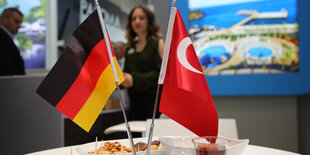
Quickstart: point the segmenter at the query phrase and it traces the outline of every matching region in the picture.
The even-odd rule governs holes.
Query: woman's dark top
[[[144,49],[142,51],[136,52],[135,47],[127,48],[126,53],[126,57],[124,71],[131,74],[134,82],[132,87],[128,89],[130,100],[129,120],[145,120],[152,117],[153,113],[153,108],[155,100],[158,78],[159,74],[161,65],[161,60],[160,56],[158,52],[158,48],[159,38],[157,38],[147,42]],[[159,115],[158,111],[157,113],[158,117]]]

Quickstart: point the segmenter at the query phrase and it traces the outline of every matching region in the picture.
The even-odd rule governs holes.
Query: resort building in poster
[[[198,7],[195,4],[191,5],[191,0],[189,10],[190,10],[189,17],[190,22],[189,27],[189,32],[201,64],[206,75],[263,74],[293,72],[298,72],[299,68],[299,59],[298,30],[296,0],[276,1],[267,0],[257,1],[225,1],[209,4],[207,0],[200,3],[207,3]]]

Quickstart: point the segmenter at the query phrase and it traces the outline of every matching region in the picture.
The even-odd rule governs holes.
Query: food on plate
[[[150,144],[153,145],[159,146],[160,145],[160,141],[159,140],[155,140]]]
[[[136,152],[141,151],[146,151],[147,148],[147,144],[143,142],[139,142],[135,144],[135,148]],[[151,143],[151,147],[150,150],[159,150],[163,149],[163,147],[160,143],[160,141],[156,140],[155,140]]]
[[[138,151],[145,151],[147,148],[147,144],[143,142],[139,142],[135,144],[135,150]]]
[[[122,145],[118,142],[110,143],[112,142],[105,142],[103,146],[96,150],[94,150],[90,152],[87,153],[92,154],[121,154],[128,153],[132,152],[131,148]],[[147,144],[143,142],[139,142],[135,144],[135,148],[136,152],[142,151],[146,151],[147,147]],[[160,141],[156,140],[151,143],[151,150],[159,150],[163,149],[163,147],[160,143]]]
[[[126,148],[128,147],[123,146],[118,142],[110,143],[112,142],[106,142],[105,141],[104,146],[103,146],[96,150],[95,150],[87,153],[92,154],[119,154],[128,153],[132,152],[131,148]]]

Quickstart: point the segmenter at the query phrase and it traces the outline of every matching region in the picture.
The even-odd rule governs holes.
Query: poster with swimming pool
[[[220,76],[225,75],[258,74],[291,73],[295,73],[299,72],[299,50],[298,35],[297,0],[206,0],[188,0],[189,9],[189,23],[188,27],[191,38],[204,72],[207,75],[213,75]]]
[[[15,44],[16,44],[20,51],[20,53],[24,60],[25,68],[30,69],[45,68],[45,64],[46,46],[45,42],[46,34],[46,11],[45,0],[0,0],[0,15],[4,9],[10,7],[18,8],[22,12],[24,16],[22,25],[14,39]]]

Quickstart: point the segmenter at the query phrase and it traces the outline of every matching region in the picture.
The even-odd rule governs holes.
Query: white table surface
[[[290,152],[276,149],[265,147],[258,146],[252,145],[248,145],[242,155],[299,155],[296,153]],[[42,151],[31,153],[26,155],[79,155],[80,155],[77,151],[76,153],[76,148],[80,146],[79,145],[75,145],[75,146],[64,147],[58,148]],[[71,154],[71,150],[72,150],[72,154]]]
[[[129,121],[128,123],[130,127],[132,132],[139,132],[144,133],[145,131],[146,125],[146,121]],[[126,124],[124,123],[120,123],[122,124],[115,125],[108,128],[103,132],[106,134],[108,134],[121,131],[125,132],[127,131]]]
[[[245,150],[242,155],[299,155],[299,154],[287,151],[265,147],[252,145],[248,145],[246,149]]]

